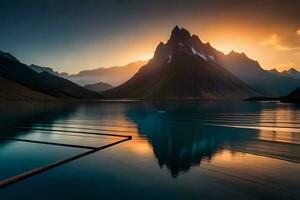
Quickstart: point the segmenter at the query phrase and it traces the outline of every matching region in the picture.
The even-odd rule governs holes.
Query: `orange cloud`
[[[300,43],[298,38],[295,38],[295,35],[291,36],[292,35],[279,36],[279,35],[274,33],[269,37],[262,41],[260,44],[264,46],[273,46],[275,49],[284,51],[295,50],[299,50],[300,48]],[[297,34],[299,33],[300,35],[300,28],[297,32]]]
[[[296,32],[297,35],[300,35],[300,27]]]
[[[272,34],[270,37],[262,41],[260,44],[265,46],[270,45],[274,46],[278,45],[279,41],[278,35],[276,34]]]
[[[283,47],[280,43],[280,39],[278,35],[276,34],[272,34],[270,37],[262,41],[260,44],[264,46],[273,46],[278,50],[282,50],[286,51],[287,50],[291,50],[292,48],[284,46]]]

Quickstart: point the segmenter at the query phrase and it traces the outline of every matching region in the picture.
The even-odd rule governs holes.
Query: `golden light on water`
[[[300,139],[297,139],[297,135],[299,135],[300,131],[299,127],[292,124],[290,123],[296,120],[296,118],[295,114],[293,110],[285,109],[277,109],[272,111],[267,110],[263,110],[261,114],[260,123],[258,127],[267,127],[265,128],[261,128],[260,130],[259,139],[264,140],[281,142],[296,143]]]
[[[153,151],[152,147],[147,141],[147,140],[136,139],[131,141],[126,144],[128,149],[133,153],[138,155],[149,156],[153,155]]]

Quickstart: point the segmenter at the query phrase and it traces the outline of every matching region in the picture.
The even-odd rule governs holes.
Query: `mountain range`
[[[245,54],[232,51],[227,55],[215,49],[207,42],[206,50],[213,52],[215,59],[218,59],[218,63],[245,83],[258,93],[264,96],[284,96],[291,92],[295,89],[300,86],[300,81],[295,79],[300,76],[298,72],[292,69],[281,73],[274,70],[268,71],[263,69],[258,62],[250,58]],[[99,68],[91,70],[84,70],[76,74],[59,73],[50,68],[46,68],[42,67],[38,68],[33,65],[29,66],[36,71],[39,72],[43,70],[58,76],[65,78],[83,86],[87,84],[93,84],[100,81],[109,84],[113,86],[117,86],[129,80],[141,67],[147,63],[146,61],[137,61],[124,66],[120,66],[104,68]],[[193,37],[196,38],[195,34]]]
[[[275,69],[269,70],[270,73],[286,77],[296,79],[300,79],[300,72],[293,68],[287,69],[289,70],[285,70],[281,72],[280,72],[274,68]]]
[[[54,75],[44,71],[40,73],[38,73],[19,61],[14,57],[9,54],[1,52],[0,57],[0,75],[2,83],[0,87],[3,92],[1,96],[6,99],[44,99],[51,100],[57,98],[65,98],[69,99],[78,98],[82,99],[97,98],[98,94],[84,88],[68,80]]]
[[[89,70],[84,70],[76,74],[60,73],[49,67],[44,67],[32,64],[28,66],[20,62],[17,58],[10,54],[0,51],[0,98],[29,100],[32,99],[40,100],[45,99],[59,99],[63,98],[72,99],[95,99],[99,98],[126,99],[130,98],[137,99],[200,99],[204,100],[221,99],[240,99],[255,96],[275,97],[284,96],[288,94],[296,94],[292,92],[300,86],[299,72],[294,69],[282,72],[274,70],[267,71],[262,68],[257,61],[251,59],[245,54],[232,51],[227,55],[215,49],[208,43],[203,43],[198,36],[190,34],[186,29],[176,26],[172,31],[170,38],[166,43],[161,42],[155,50],[153,58],[148,61],[137,61],[124,66],[119,66]]]
[[[106,68],[102,67],[90,70],[85,70],[78,72],[80,73],[73,74],[69,74],[64,72],[60,73],[56,71],[49,67],[44,67],[32,64],[28,66],[30,67],[30,68],[39,73],[45,71],[54,75],[62,77],[71,81],[79,85],[84,86],[88,84],[94,84],[99,82],[100,81],[109,84],[113,86],[117,86],[125,82],[130,78],[138,71],[140,67],[147,63],[147,61],[137,61],[133,62],[123,66],[119,66],[107,67]]]
[[[243,53],[238,53],[231,51],[228,55],[220,54],[220,58],[222,65],[232,73],[238,77],[243,81],[260,93],[266,96],[282,96],[288,94],[296,88],[300,86],[300,81],[289,77],[285,77],[278,74],[271,73],[265,70],[260,66],[258,62],[249,58]]]
[[[107,83],[113,86],[117,86],[125,82],[130,78],[138,71],[140,67],[144,65],[148,61],[137,61],[128,64],[124,66],[116,66],[104,68],[99,68],[91,70],[84,70],[76,74],[69,75],[64,77],[80,85],[84,85],[89,84],[96,83],[100,81]]]

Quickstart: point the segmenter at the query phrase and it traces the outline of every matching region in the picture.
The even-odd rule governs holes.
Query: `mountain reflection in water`
[[[226,148],[232,151],[249,152],[254,145],[262,145],[266,148],[276,144],[272,143],[268,143],[265,139],[264,142],[258,141],[265,135],[260,129],[251,129],[221,128],[218,126],[211,126],[214,124],[219,125],[225,123],[217,117],[222,113],[222,108],[216,107],[211,110],[213,103],[207,103],[207,106],[199,105],[195,103],[185,104],[184,108],[179,106],[158,103],[151,106],[147,105],[137,107],[127,112],[128,118],[137,125],[138,133],[143,136],[147,137],[153,148],[154,153],[160,166],[166,165],[170,170],[174,177],[178,176],[180,171],[187,171],[192,166],[200,164],[203,159],[209,160],[218,152]],[[246,121],[248,123],[255,124],[259,126],[265,118],[265,110],[261,110],[261,119],[259,115]],[[236,125],[235,120],[239,121],[244,116],[236,116],[232,118],[229,113],[224,116],[231,119],[231,123]],[[258,106],[249,107],[252,112],[260,109],[258,104]],[[261,152],[257,149],[258,153],[273,157],[266,152]],[[300,160],[300,156],[294,155],[297,162]],[[277,123],[274,119],[272,123]],[[278,115],[276,119],[281,118]],[[163,108],[164,112],[160,112]],[[290,145],[284,145],[287,147]]]

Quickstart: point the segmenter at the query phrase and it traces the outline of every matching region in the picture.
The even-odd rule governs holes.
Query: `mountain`
[[[139,69],[142,66],[147,62],[145,61],[137,61],[128,64],[124,66],[117,66],[105,68],[99,68],[91,70],[86,70],[82,71],[77,74],[70,75],[68,76],[64,76],[64,78],[66,78],[80,85],[92,84],[93,83],[101,81],[107,83],[108,83],[114,86],[117,86],[125,82],[131,78]]]
[[[273,74],[280,75],[280,72],[276,69],[274,68],[268,71]]]
[[[15,82],[13,82],[2,77],[0,77],[0,99],[3,100],[27,100],[25,101],[32,100],[39,100],[37,101],[44,100],[55,100],[55,98],[51,96],[35,91],[22,85]]]
[[[59,76],[60,76],[60,73],[56,71],[55,72],[52,68],[48,67],[43,67],[38,65],[32,64],[28,66],[30,68],[38,73],[45,72],[47,72],[54,75]]]
[[[286,96],[281,98],[282,103],[283,102],[290,103],[300,103],[300,87],[296,89]]]
[[[285,70],[280,73],[288,77],[293,78],[299,79],[300,77],[300,72],[293,68],[288,69],[290,70]]]
[[[19,62],[19,60],[17,58],[6,52],[0,51],[0,57],[12,60],[13,61]]]
[[[146,64],[146,61],[137,61],[128,64],[124,66],[116,66],[104,68],[104,67],[99,68],[90,70],[83,70],[76,74],[70,74],[63,72],[60,73],[56,71],[49,67],[44,67],[32,64],[33,65],[29,65],[30,68],[35,71],[39,73],[45,71],[54,75],[62,77],[82,86],[89,84],[93,84],[102,81],[111,85],[116,86],[121,84],[125,82],[131,78],[139,69],[139,68],[145,64]]]
[[[54,75],[47,72],[44,72],[40,73],[40,78],[44,81],[43,85],[47,88],[45,91],[53,96],[68,98],[66,97],[77,98],[84,98],[82,99],[88,98],[86,99],[93,98],[97,98],[98,96],[97,94],[78,85],[66,79],[58,77]]]
[[[228,70],[250,86],[255,89],[262,94],[268,96],[283,96],[294,90],[296,88],[300,86],[300,81],[287,77],[282,76],[278,74],[274,74],[274,72],[270,72],[262,69],[258,62],[249,58],[243,53],[237,53],[232,51],[227,55],[223,55],[219,54],[219,58],[222,65]]]
[[[288,69],[290,70],[285,70],[281,72],[280,72],[275,69],[270,70],[269,72],[273,73],[274,74],[283,76],[295,79],[300,79],[300,72],[293,68]]]
[[[85,88],[92,91],[97,92],[102,92],[113,88],[113,86],[107,83],[101,82],[97,82],[99,83],[85,85],[84,88]]]
[[[121,98],[172,99],[239,99],[248,97],[257,94],[251,88],[227,70],[222,67],[218,59],[218,52],[208,44],[202,43],[197,35],[192,35],[186,30],[177,26],[172,31],[171,37],[165,45],[162,41],[157,47],[153,58],[145,65],[129,80],[123,84],[110,90],[100,93],[106,98]]]
[[[6,80],[8,80],[11,82],[16,83],[30,89],[53,97],[68,98],[97,98],[98,96],[97,94],[91,91],[85,89],[68,80],[58,77],[47,72],[38,73],[29,68],[28,66],[14,59],[8,58],[5,56],[0,56],[0,76]],[[1,85],[1,87],[6,87],[5,85]]]

